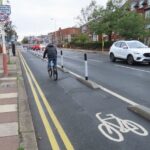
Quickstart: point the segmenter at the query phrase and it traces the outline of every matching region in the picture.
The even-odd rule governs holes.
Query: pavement
[[[2,54],[0,54],[0,149],[3,150],[18,150],[22,148],[24,150],[38,150],[37,145],[35,133],[32,121],[31,113],[29,108],[28,99],[25,89],[24,85],[24,81],[22,75],[22,73],[18,56],[10,56],[10,60],[8,63],[8,69],[9,73],[8,76],[4,76],[3,71],[3,64],[2,60],[3,60]]]

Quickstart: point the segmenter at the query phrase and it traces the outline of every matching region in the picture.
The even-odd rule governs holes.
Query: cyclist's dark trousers
[[[52,62],[55,68],[57,65],[57,58],[48,58],[48,71],[52,66]]]

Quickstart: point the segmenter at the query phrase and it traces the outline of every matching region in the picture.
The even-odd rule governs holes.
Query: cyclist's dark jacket
[[[44,52],[43,57],[44,59],[47,53],[48,60],[49,59],[55,59],[57,56],[57,51],[55,47],[51,44],[48,44]]]

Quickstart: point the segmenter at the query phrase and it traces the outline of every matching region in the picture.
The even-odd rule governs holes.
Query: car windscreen
[[[136,41],[132,42],[127,42],[127,43],[130,49],[131,48],[146,48],[147,46],[140,42]]]

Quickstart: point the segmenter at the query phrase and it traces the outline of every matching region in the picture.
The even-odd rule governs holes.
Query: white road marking
[[[6,123],[0,124],[0,137],[13,136],[18,135],[18,122],[14,122],[12,123]]]
[[[10,77],[6,78],[0,78],[0,81],[3,81],[8,80],[6,81],[15,80],[18,78],[14,77]]]
[[[100,60],[88,59],[90,61],[99,62],[97,63],[101,63],[104,62]]]
[[[100,85],[98,85],[99,88],[104,91],[110,94],[110,95],[114,95],[112,96],[116,97],[121,100],[131,105],[138,105],[140,104],[136,103],[129,99],[114,92]],[[96,82],[96,84],[97,84],[97,83]]]
[[[107,138],[111,140],[116,142],[120,142],[124,141],[124,136],[122,136],[126,133],[131,132],[136,134],[140,136],[148,136],[149,133],[148,132],[144,127],[130,120],[127,120],[121,119],[112,114],[106,114],[107,117],[105,118],[101,118],[100,114],[101,115],[102,113],[101,112],[96,114],[97,119],[100,121],[100,125],[99,123],[98,128],[103,135]],[[116,133],[119,136],[114,136]],[[115,120],[115,122],[112,121]],[[106,129],[108,130],[103,130]],[[104,127],[105,125],[105,129]],[[113,134],[114,132],[115,134]]]
[[[114,65],[116,66],[128,69],[139,71],[143,72],[150,73],[150,71],[139,69],[130,67],[119,65]]]
[[[110,94],[110,95],[114,95],[112,96],[116,97],[121,100],[131,105],[138,105],[140,104],[136,103],[129,99],[114,92],[98,84],[97,83],[90,80],[89,81],[89,82],[95,85],[96,85],[102,90]],[[71,71],[66,69],[66,71],[78,78],[82,78],[83,80],[83,77]]]
[[[79,59],[72,57],[64,56],[64,58],[68,58],[74,60],[82,62],[84,62],[84,60]]]
[[[0,105],[0,113],[12,112],[16,112],[17,110],[17,104],[11,104],[9,105]]]
[[[14,98],[18,97],[18,93],[6,93],[4,94],[0,94],[0,99],[13,98]]]

